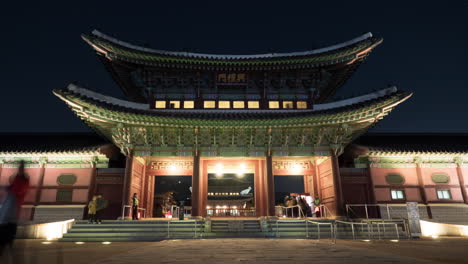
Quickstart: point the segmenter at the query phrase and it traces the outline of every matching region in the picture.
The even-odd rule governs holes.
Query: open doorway
[[[172,206],[180,206],[191,207],[192,195],[192,176],[155,176],[154,194],[153,213],[153,217],[165,217],[166,213],[171,210]]]
[[[208,173],[208,192],[207,215],[212,216],[255,216],[254,173],[248,173],[240,174],[232,173]]]

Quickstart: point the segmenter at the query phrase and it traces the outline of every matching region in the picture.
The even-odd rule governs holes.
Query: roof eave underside
[[[184,65],[189,65],[197,67],[242,67],[256,68],[260,67],[281,68],[285,66],[299,68],[303,68],[328,65],[332,64],[347,63],[351,64],[361,62],[373,48],[382,42],[382,39],[373,37],[371,33],[367,34],[343,43],[325,48],[310,51],[300,52],[267,54],[253,55],[220,55],[180,52],[160,51],[136,46],[123,42],[117,40],[108,36],[104,38],[100,35],[83,35],[83,39],[87,42],[100,54],[111,60],[119,59],[129,62],[138,64],[162,66],[177,65],[181,67]]]
[[[172,111],[146,110],[133,108],[130,106],[125,107],[107,102],[102,98],[98,98],[90,95],[84,96],[65,90],[53,91],[56,95],[68,104],[76,114],[82,117],[99,112],[106,113],[101,115],[98,119],[102,122],[109,122],[126,123],[136,125],[142,125],[193,126],[197,124],[200,126],[241,126],[262,127],[266,126],[275,127],[287,126],[288,127],[297,127],[306,126],[311,124],[322,125],[341,123],[345,123],[348,121],[356,121],[363,122],[371,120],[376,120],[384,116],[397,105],[410,97],[412,93],[400,92],[398,91],[365,101],[353,103],[352,99],[348,104],[339,105],[335,108],[320,110],[294,110],[277,112],[269,110],[259,110],[252,112],[248,110],[243,112],[230,110],[225,111],[207,110],[191,110],[191,114],[187,115],[184,110]],[[361,116],[357,113],[366,111],[370,113]]]

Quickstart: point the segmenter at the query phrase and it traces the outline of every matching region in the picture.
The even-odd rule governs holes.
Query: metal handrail
[[[379,238],[380,240],[380,232],[379,225],[382,225],[384,234],[385,236],[385,225],[394,225],[397,235],[398,239],[400,238],[398,229],[398,225],[401,224],[403,227],[405,231],[407,238],[410,238],[409,228],[408,223],[406,219],[362,219],[361,222],[369,222],[372,226],[372,224],[376,224],[378,228],[378,232]]]
[[[125,218],[125,208],[130,208],[133,206],[129,205],[124,205],[122,209],[122,220],[126,219]],[[136,208],[139,210],[144,211],[143,219],[144,218],[146,218],[146,208]]]
[[[185,222],[193,222],[195,223],[194,232],[194,238],[197,238],[197,234],[198,224],[196,219],[194,220],[182,220]],[[167,237],[169,240],[170,236],[170,223],[173,221],[181,221],[179,220],[168,220],[167,231]],[[200,235],[201,237],[201,232]]]
[[[355,222],[348,222],[339,220],[335,220],[335,230],[336,228],[335,237],[335,242],[336,240],[336,234],[338,233],[338,229],[337,224],[339,223],[351,225],[352,232],[353,238],[354,241],[355,239],[355,232],[354,225],[359,225],[362,227],[362,231],[365,224],[367,227],[368,234],[369,240],[371,237],[371,232],[370,225],[369,223]]]
[[[287,207],[278,205],[274,207],[278,207],[282,208],[283,215],[284,215],[284,211],[286,208],[286,214],[287,216],[287,211],[288,209],[292,209],[296,207],[299,208],[299,218],[304,217],[305,217],[305,215],[301,207],[298,205],[291,206]],[[294,218],[294,210],[292,210],[292,218]]]
[[[329,217],[334,217],[334,216],[331,212],[329,208],[325,205],[322,204],[318,206],[321,208],[320,211],[321,212],[326,212],[331,216]],[[324,208],[324,210],[321,209]]]
[[[317,237],[319,241],[320,239],[320,225],[329,225],[330,227],[330,232],[331,238],[336,237],[335,235],[334,237],[334,227],[333,223],[324,223],[308,220],[306,220],[306,236],[308,239],[308,223],[311,223],[317,225]]]

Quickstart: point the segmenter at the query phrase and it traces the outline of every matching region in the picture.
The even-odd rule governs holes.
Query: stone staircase
[[[320,224],[316,224],[308,222],[307,223],[303,220],[289,220],[280,219],[279,221],[271,220],[267,221],[267,228],[269,237],[283,238],[310,238],[314,239],[323,238],[332,238],[332,220],[323,220],[313,221]]]
[[[334,238],[334,232],[336,227],[336,237],[342,239],[388,239],[405,238],[406,234],[403,224],[395,229],[395,225],[385,225],[385,231],[382,225],[373,224],[364,226],[357,224],[353,227],[349,224],[339,223],[334,220],[322,219],[307,222],[303,220],[287,219],[277,219],[227,220],[203,220],[153,220],[133,221],[107,220],[100,224],[90,224],[85,221],[76,221],[68,232],[59,240],[64,242],[111,241],[157,241],[167,239],[219,238],[294,238],[327,239]]]
[[[468,205],[446,205],[448,206],[440,205],[431,205],[432,219],[428,219],[426,220],[441,223],[461,225],[468,225]]]
[[[211,228],[206,230],[206,232],[202,235],[206,238],[212,238],[235,237],[240,237],[238,238],[247,237],[265,237],[265,235],[261,229],[260,221],[255,219],[250,220],[212,220],[210,224],[211,224]]]
[[[203,232],[204,222],[200,220],[195,221],[193,220],[169,221],[165,220],[135,221],[106,220],[99,224],[90,224],[86,221],[76,221],[72,228],[59,240],[64,242],[91,241],[156,241],[165,239],[188,238],[199,238]]]

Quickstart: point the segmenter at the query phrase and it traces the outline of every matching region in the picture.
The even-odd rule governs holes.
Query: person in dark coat
[[[139,201],[137,197],[137,193],[134,193],[133,197],[132,198],[132,220],[139,220],[138,217],[138,211]]]
[[[18,172],[17,174],[13,180],[10,186],[10,189],[16,199],[16,210],[17,216],[19,219],[21,211],[21,208],[24,202],[25,196],[26,196],[30,186],[29,179],[25,172],[25,162],[21,159],[19,166]]]
[[[8,187],[5,191],[5,198],[1,201],[0,216],[0,256],[2,256],[5,248],[8,246],[11,250],[13,244],[17,229],[17,215],[18,217],[17,208],[17,204],[16,197],[13,191]]]

